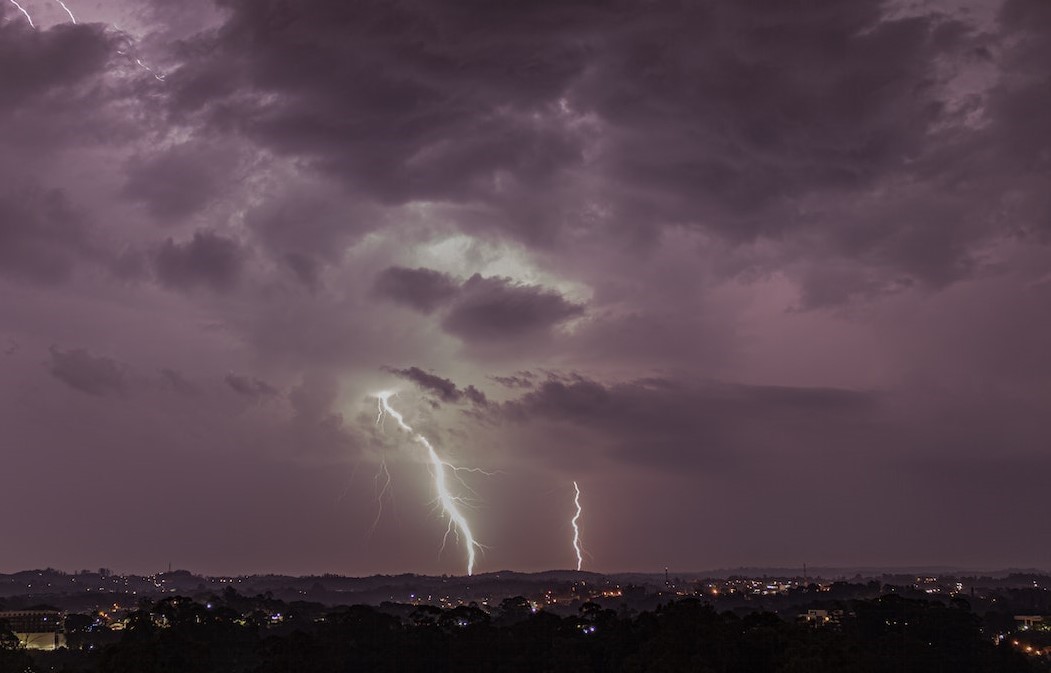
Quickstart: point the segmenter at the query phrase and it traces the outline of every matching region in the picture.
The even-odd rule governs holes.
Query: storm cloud
[[[376,415],[376,391],[399,390],[394,404],[449,462],[486,471],[461,473],[483,504],[473,515],[489,568],[544,569],[564,563],[565,487],[576,480],[590,499],[589,544],[596,569],[792,564],[814,557],[830,563],[1049,566],[1049,532],[1017,512],[1040,510],[1051,386],[1051,117],[1046,65],[1051,59],[1051,11],[1042,0],[738,2],[590,1],[508,3],[197,0],[190,4],[118,1],[79,8],[75,26],[57,3],[30,3],[35,27],[10,3],[0,3],[0,338],[6,345],[0,378],[0,424],[18,447],[0,481],[0,505],[11,507],[54,485],[53,530],[12,521],[10,567],[161,567],[173,556],[196,570],[220,572],[461,572],[427,506],[433,497],[415,442]],[[84,540],[76,502],[98,497],[118,530],[163,530],[165,538]],[[375,518],[378,466],[392,475],[399,515]],[[231,540],[230,530],[253,532],[256,546]],[[173,507],[185,491],[201,501]]]
[[[863,436],[864,428],[875,424],[881,411],[881,397],[873,392],[818,388],[740,385],[655,378],[604,384],[580,375],[551,375],[533,390],[504,404],[498,413],[515,423],[541,422],[587,429],[592,450],[600,446],[620,460],[676,469],[691,466],[722,467],[746,458],[754,461],[753,448],[763,446],[763,452],[797,454],[807,451],[807,443],[817,446],[845,432]]]
[[[459,291],[458,283],[449,275],[430,269],[421,268],[413,269],[391,267],[386,269],[377,276],[374,285],[374,290],[377,295],[405,305],[418,311],[429,313],[452,299]]]
[[[95,396],[123,395],[127,390],[126,368],[111,358],[93,355],[84,349],[74,349],[65,351],[52,347],[50,351],[51,360],[49,365],[50,373],[56,378],[77,391]]]
[[[378,275],[374,288],[377,294],[425,313],[444,307],[442,326],[445,331],[468,342],[495,342],[526,339],[539,333],[545,333],[557,325],[584,313],[584,307],[568,300],[558,292],[540,286],[520,283],[505,277],[484,277],[477,273],[460,283],[448,275],[429,269],[409,269],[390,267]]]
[[[239,394],[251,398],[273,396],[279,393],[274,387],[261,380],[251,377],[231,373],[225,376],[224,380],[231,390]]]
[[[87,229],[82,217],[71,210],[67,200],[60,191],[42,192],[34,188],[25,192],[0,197],[0,273],[16,279],[46,283],[54,283],[66,280],[78,262],[91,253]]]
[[[159,280],[170,287],[186,289],[201,285],[216,291],[229,290],[236,282],[243,264],[242,253],[235,241],[217,234],[198,231],[186,243],[176,243],[170,238],[153,253],[153,263]]]
[[[424,371],[417,367],[410,367],[405,369],[386,368],[386,371],[413,382],[422,389],[434,394],[442,401],[448,403],[457,403],[466,400],[478,405],[485,406],[488,402],[484,393],[471,384],[461,389],[451,380]]]

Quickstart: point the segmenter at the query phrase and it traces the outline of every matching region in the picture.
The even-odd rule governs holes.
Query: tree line
[[[231,592],[209,603],[174,597],[141,606],[127,617],[124,630],[93,638],[91,620],[67,622],[68,650],[29,655],[0,624],[0,672],[54,671],[65,673],[314,673],[353,671],[384,673],[505,673],[509,672],[714,673],[841,673],[848,670],[859,673],[1019,673],[1049,669],[1041,658],[1028,656],[990,633],[962,601],[952,605],[891,595],[845,603],[836,622],[817,627],[763,612],[742,615],[721,611],[695,598],[674,601],[640,614],[620,613],[588,601],[571,617],[535,609],[522,597],[506,599],[490,613],[474,605],[443,609],[431,606],[342,607],[321,612],[310,604],[287,604],[271,599],[251,600]]]

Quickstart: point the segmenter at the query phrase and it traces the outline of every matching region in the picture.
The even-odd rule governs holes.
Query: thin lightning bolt
[[[386,392],[376,395],[379,402],[380,418],[387,414],[395,419],[401,428],[412,435],[414,440],[425,447],[431,464],[438,500],[444,512],[449,518],[449,524],[445,538],[447,539],[449,533],[454,531],[463,538],[467,552],[467,576],[472,575],[475,562],[476,552],[481,546],[475,539],[468,522],[457,505],[462,501],[450,493],[447,480],[447,469],[455,474],[458,468],[447,463],[440,458],[428,439],[408,425],[401,414],[390,406],[389,399],[394,393]]]
[[[159,82],[164,82],[165,75],[158,73],[139,59],[129,56],[124,50],[118,49],[117,53],[132,60]],[[18,0],[6,0],[15,5],[29,23],[29,26],[36,28],[37,24],[33,22],[33,17],[30,17],[23,6],[18,3]],[[69,15],[69,20],[77,24],[77,19],[67,4],[61,0],[55,0],[65,9],[65,13]],[[131,36],[126,33],[115,25],[114,27],[121,36],[130,42],[132,41]]]
[[[159,81],[164,81],[165,76],[157,73],[139,59],[136,58],[135,61],[139,66],[149,72]]]
[[[158,81],[165,81],[166,75],[158,73],[140,59],[134,56],[130,53],[130,49],[135,45],[135,38],[131,35],[119,27],[111,24],[113,28],[121,38],[123,38],[126,42],[123,49],[118,49],[116,53],[127,58],[134,63],[151,74]]]
[[[378,502],[377,512],[369,533],[370,536],[374,533],[383,513],[383,500],[385,495],[390,494],[389,497],[393,499],[393,493],[392,478],[385,461],[382,461],[374,479],[374,488]],[[381,487],[381,479],[383,479]]]
[[[393,481],[385,458],[383,458],[373,479],[377,502],[377,512],[369,531],[369,536],[373,535],[382,517],[384,507],[383,502],[385,495],[390,494],[390,497],[393,501]],[[384,410],[382,405],[382,401],[378,400],[377,406],[378,410],[376,424],[382,427],[382,423],[384,416]]]
[[[73,24],[77,24],[77,20],[67,5],[61,0],[56,0],[69,16]]]
[[[582,513],[582,508],[580,502],[580,488],[575,480],[573,484],[575,491],[575,500],[576,511],[571,521],[574,533],[573,538],[573,545],[577,558],[577,566],[576,568],[579,572],[582,568],[583,558],[583,554],[580,542],[580,531],[578,523]]]
[[[31,27],[35,28],[35,25],[30,15],[25,8],[20,5],[16,0],[9,0],[25,17]]]

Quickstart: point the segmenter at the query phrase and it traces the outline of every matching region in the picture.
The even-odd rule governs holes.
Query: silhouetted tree
[[[0,620],[0,673],[24,673],[32,671],[32,660],[15,635],[10,629],[8,623],[4,620]]]

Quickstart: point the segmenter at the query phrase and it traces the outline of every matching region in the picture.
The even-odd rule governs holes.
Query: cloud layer
[[[48,534],[16,521],[11,566],[159,568],[172,550],[139,536],[79,545],[76,499],[124,489],[141,507],[123,508],[117,495],[101,496],[124,530],[147,531],[160,520],[195,569],[220,572],[462,571],[452,547],[436,561],[443,528],[430,514],[431,486],[416,446],[376,416],[376,392],[398,390],[395,403],[450,461],[494,473],[463,473],[484,507],[474,513],[488,568],[538,569],[568,564],[565,485],[578,480],[588,503],[588,545],[598,569],[824,563],[1051,566],[1051,539],[1015,513],[1042,506],[1035,476],[1051,467],[1043,449],[1051,386],[1050,128],[1045,64],[1051,56],[1051,13],[1040,0],[955,1],[938,7],[872,0],[784,6],[773,2],[383,2],[204,0],[75,8],[76,26],[54,7],[32,6],[35,29],[13,5],[0,4],[0,341],[13,344],[0,359],[0,423],[18,450],[0,480],[0,505],[46,487],[67,495]],[[383,463],[395,478],[398,520],[373,479]],[[172,478],[210,515],[184,521]],[[282,552],[272,557],[245,539],[265,535]]]

